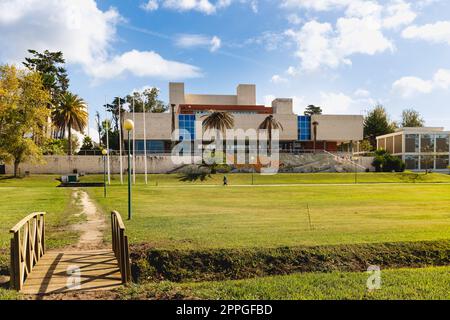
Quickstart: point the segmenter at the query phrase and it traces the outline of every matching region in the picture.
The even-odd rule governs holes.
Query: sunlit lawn
[[[307,300],[316,299],[348,300],[375,299],[391,300],[450,299],[450,267],[429,267],[431,268],[381,270],[381,287],[376,290],[369,291],[367,287],[367,280],[370,275],[365,272],[352,272],[314,273],[295,274],[283,276],[265,277],[235,281],[223,281],[179,284],[167,282],[159,283],[150,283],[123,290],[122,299],[139,299],[150,298],[160,295],[173,295],[177,293],[187,297],[192,297],[217,300]]]
[[[176,175],[150,176],[150,181],[159,180],[158,186],[153,185],[145,186],[140,182],[133,189],[133,219],[126,222],[131,243],[149,242],[158,248],[183,248],[188,249],[219,248],[266,247],[404,241],[450,239],[450,184],[421,184],[417,183],[387,184],[308,185],[292,186],[240,186],[249,175],[229,175],[230,187],[224,187],[219,184],[222,175],[215,176],[213,181],[191,183],[179,182]],[[109,187],[107,200],[103,198],[102,188],[90,188],[89,192],[107,212],[117,210],[127,217],[127,188],[114,180],[113,186]],[[266,183],[317,181],[340,183],[349,179],[349,174],[312,175],[292,174],[268,178],[260,176],[256,179],[267,179]],[[369,180],[393,182],[405,179],[401,175],[383,174],[361,174]],[[425,178],[435,181],[446,181],[447,175],[432,174]]]

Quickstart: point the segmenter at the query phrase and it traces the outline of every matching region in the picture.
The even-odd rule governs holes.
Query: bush
[[[47,139],[42,147],[42,151],[43,155],[63,155],[66,153],[65,148],[66,150],[67,141],[64,139]]]
[[[376,172],[402,172],[405,170],[406,166],[402,159],[396,156],[394,156],[389,153],[385,150],[377,150],[375,153],[375,158],[373,162],[372,161],[372,166],[374,166],[376,170]]]

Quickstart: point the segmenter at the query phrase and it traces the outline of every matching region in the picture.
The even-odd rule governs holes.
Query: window
[[[421,156],[421,170],[429,170],[434,169],[434,158],[433,156],[425,155],[426,156]]]
[[[298,140],[301,141],[310,141],[311,139],[311,117],[307,116],[298,116]]]
[[[417,134],[406,134],[405,137],[405,152],[408,153],[418,153],[419,151],[419,135]]]
[[[440,134],[442,135],[436,135],[436,152],[449,152],[450,149],[449,144],[449,135],[444,135]]]
[[[147,154],[161,153],[165,153],[165,146],[164,141],[152,140],[147,140],[146,143]],[[136,140],[136,154],[144,155],[144,140]]]
[[[180,141],[187,140],[192,141],[190,140],[195,140],[195,115],[185,115],[181,114],[180,116],[179,114],[179,129],[181,130],[185,130],[189,133],[184,133],[184,134],[180,132]]]
[[[447,169],[449,165],[449,156],[447,155],[440,155],[436,156],[436,169],[438,170]]]
[[[434,141],[435,136],[430,134],[423,134],[421,137],[421,152],[426,153],[433,153],[434,151],[435,144]]]
[[[418,170],[419,168],[419,156],[415,156],[407,155],[409,156],[405,156],[406,169],[411,170]]]

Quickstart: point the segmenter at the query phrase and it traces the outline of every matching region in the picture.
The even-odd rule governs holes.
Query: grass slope
[[[346,299],[351,300],[377,300],[381,299],[392,300],[427,300],[450,299],[450,267],[431,267],[419,269],[387,269],[381,271],[381,289],[370,291],[367,288],[368,273],[364,272],[305,273],[280,276],[264,277],[242,280],[189,283],[180,284],[171,282],[149,283],[127,287],[121,290],[119,296],[122,299],[188,299],[195,298],[217,300],[307,300],[325,299],[340,300]]]

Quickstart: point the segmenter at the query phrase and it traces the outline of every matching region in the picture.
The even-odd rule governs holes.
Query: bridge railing
[[[131,271],[129,251],[128,238],[125,234],[125,226],[122,219],[121,214],[114,210],[111,214],[112,238],[112,248],[118,262],[121,274],[122,279],[122,283],[127,283],[131,281]]]
[[[12,235],[11,243],[10,270],[10,283],[12,289],[21,290],[26,279],[42,256],[45,254],[45,212],[37,212],[29,215],[16,224],[10,231]]]

